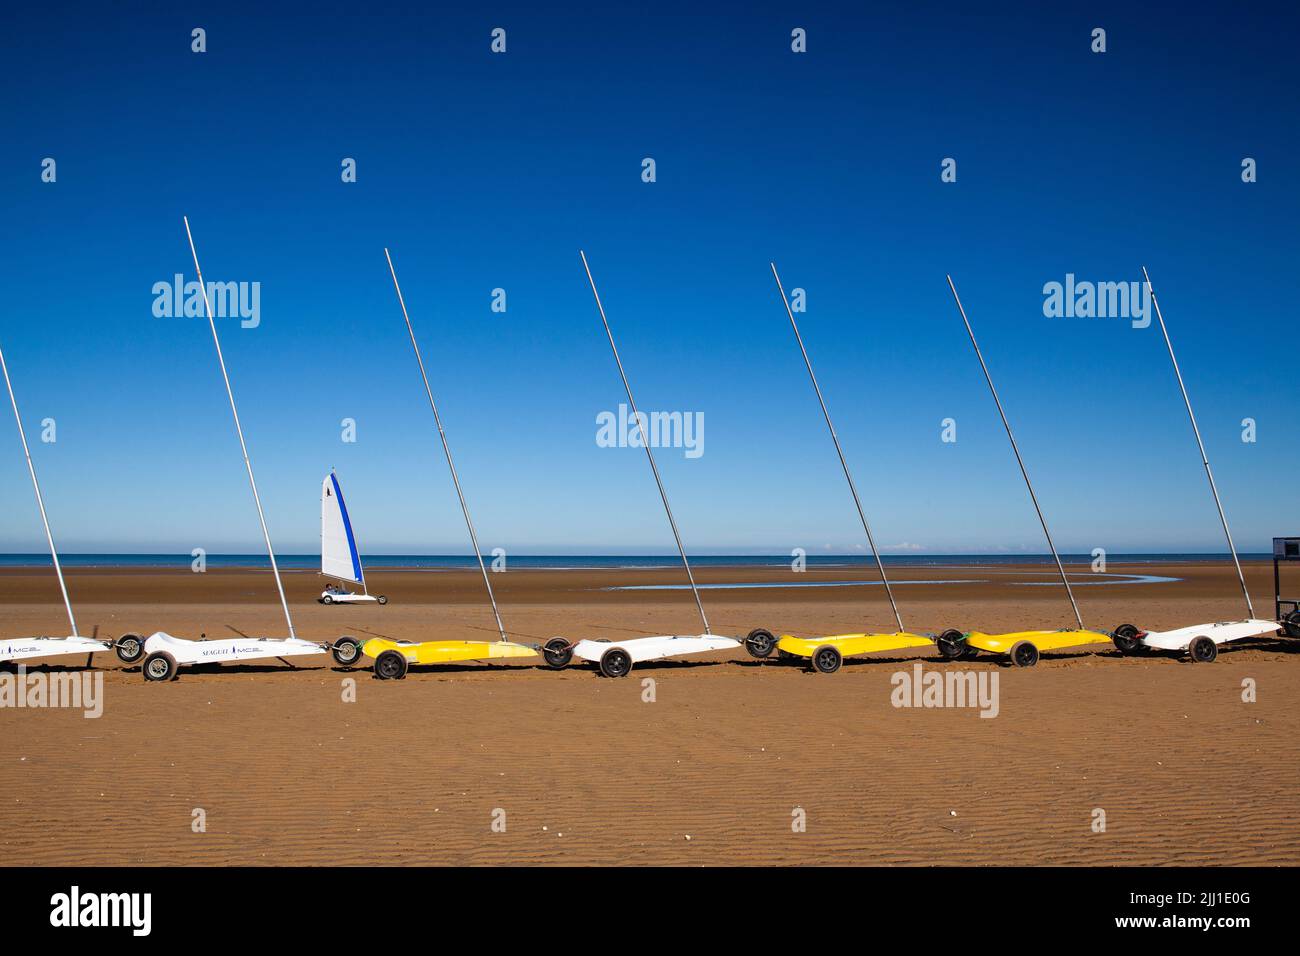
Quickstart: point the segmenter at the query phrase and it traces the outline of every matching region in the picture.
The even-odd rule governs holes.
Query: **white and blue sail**
[[[364,574],[353,529],[341,488],[335,474],[331,472],[323,481],[321,497],[321,572],[326,576],[360,585],[364,590],[365,586]]]

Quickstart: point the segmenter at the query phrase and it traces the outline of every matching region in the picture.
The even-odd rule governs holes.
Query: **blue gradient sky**
[[[642,408],[704,412],[704,457],[661,451],[660,464],[688,546],[697,551],[859,550],[863,537],[766,264],[774,257],[786,284],[809,290],[802,329],[879,540],[893,551],[1043,551],[1042,537],[943,278],[953,273],[1063,550],[1219,550],[1222,538],[1159,332],[1115,319],[1044,319],[1041,286],[1052,279],[1133,280],[1147,264],[1162,301],[1241,549],[1266,551],[1271,534],[1297,533],[1297,380],[1293,367],[1297,219],[1294,14],[1119,4],[1016,5],[995,16],[963,12],[964,4],[891,5],[876,13],[801,4],[748,4],[711,13],[694,3],[563,14],[499,3],[489,12],[412,12],[350,4],[238,13],[161,3],[124,13],[21,9],[0,55],[5,101],[2,335],[59,543],[67,551],[261,551],[261,541],[205,321],[153,318],[151,285],[192,269],[180,217],[189,214],[207,279],[262,282],[262,323],[255,331],[222,322],[223,339],[276,548],[304,552],[317,547],[320,477],[337,466],[366,552],[464,552],[469,548],[381,252],[391,246],[484,547],[549,553],[669,550],[672,542],[641,451],[597,448],[595,416],[624,398],[576,252],[586,248]],[[12,423],[5,411],[0,550],[37,551],[44,545]],[[45,416],[58,420],[58,444],[34,441]],[[488,53],[492,27],[508,29],[508,54]],[[191,27],[207,28],[209,53],[189,52]],[[808,29],[809,53],[790,53],[791,27]],[[1093,26],[1107,28],[1109,53],[1088,51]],[[1240,182],[1242,157],[1258,159],[1259,183]],[[358,183],[340,183],[341,158],[358,159]],[[939,442],[943,417],[958,419],[958,443]],[[39,182],[44,156],[58,159],[58,183]],[[939,162],[957,158],[958,183],[940,183]],[[358,420],[358,443],[339,441],[341,418]],[[507,289],[509,312],[490,312],[491,289]],[[658,183],[640,182],[644,156],[657,159]],[[1258,420],[1258,443],[1239,440],[1245,416]]]

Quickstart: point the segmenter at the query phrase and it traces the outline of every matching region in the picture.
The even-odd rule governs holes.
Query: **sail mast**
[[[998,410],[1018,464],[1060,575],[1080,630],[1084,630],[1084,624],[1073,592],[1037,498],[1007,418],[988,370],[950,274],[947,278],[949,286]]]
[[[1147,270],[1144,265],[1142,269],[1147,289],[1154,307],[1191,423],[1207,477],[1231,554],[1248,612],[1248,618],[1253,619],[1255,614],[1242,569],[1229,527],[1224,508],[1221,501],[1190,401],[1164,320]]]
[[[385,248],[385,254],[408,331],[437,428],[477,561],[480,568],[499,633],[501,642],[508,640],[479,545],[476,534],[454,464],[450,449],[432,393],[422,358],[391,258],[389,250]]]
[[[73,637],[79,637],[78,629],[68,593],[59,558],[52,535],[42,495],[12,385],[2,349],[0,349],[0,364],[13,409],[23,449],[56,574],[62,594]]]
[[[653,455],[643,419],[638,410],[625,372],[589,266],[584,252],[580,250],[580,256],[596,302],[633,414],[637,422],[643,446],[646,452],[690,585],[704,629],[705,636],[711,634],[709,624],[691,568]]]
[[[878,550],[844,454],[833,425],[790,305],[774,263],[770,262],[770,266],[784,305],[788,315],[829,430],[834,443],[860,519],[868,540],[900,633],[906,631]]]
[[[188,240],[190,245],[203,300],[232,413],[241,449],[272,569],[276,582],[290,638],[296,638],[293,624],[265,518],[230,382],[211,307],[187,217],[183,217]]]

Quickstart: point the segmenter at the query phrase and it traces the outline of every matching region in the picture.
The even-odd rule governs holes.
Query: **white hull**
[[[180,666],[212,662],[229,662],[324,654],[327,650],[320,644],[293,638],[240,638],[196,641],[174,637],[163,632],[157,632],[144,641],[144,655],[162,652],[170,654]]]
[[[377,597],[369,594],[345,593],[345,594],[326,592],[322,592],[321,599],[322,603],[325,603],[324,599],[328,596],[330,604],[355,603],[379,603]]]
[[[1277,621],[1252,620],[1195,625],[1164,632],[1148,631],[1141,638],[1142,644],[1156,649],[1174,651],[1186,651],[1194,638],[1207,635],[1217,645],[1236,640],[1263,635],[1278,630]]]
[[[619,648],[627,652],[634,664],[647,661],[690,654],[739,648],[742,643],[732,638],[707,635],[692,636],[657,636],[610,642],[587,640],[579,641],[573,648],[574,656],[588,662],[598,663],[603,655],[613,648]]]
[[[104,652],[110,650],[110,645],[102,641],[80,637],[53,638],[47,637],[19,638],[0,640],[0,661],[21,660],[46,657]]]

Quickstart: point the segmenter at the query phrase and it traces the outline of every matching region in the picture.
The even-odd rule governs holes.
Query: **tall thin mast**
[[[1144,279],[1153,304],[1192,426],[1207,477],[1229,547],[1248,611],[1248,617],[1254,619],[1254,610],[1226,517],[1190,401],[1164,320],[1146,268],[1143,266]]]
[[[33,486],[52,559],[62,594],[71,629],[71,637],[78,637],[79,635],[56,547],[54,543],[34,465],[31,457],[24,429],[2,349],[0,349],[0,364],[11,401],[23,449]]]
[[[900,613],[887,577],[883,563],[867,520],[861,502],[819,386],[790,305],[773,261],[770,266],[793,330],[795,334],[829,431],[836,448],[841,464],[863,527],[868,539],[880,575],[900,632],[905,630]]]
[[[457,474],[450,449],[432,393],[422,358],[391,258],[389,250],[385,247],[385,253],[411,341],[435,421],[470,537],[474,552],[481,571],[501,640],[506,641],[507,637],[498,608],[467,505]]]
[[[1080,630],[1084,629],[1083,621],[1074,595],[1037,498],[1010,426],[992,380],[950,274],[947,279],[956,304],[993,397],[1042,527],[1056,564]]]
[[[634,417],[637,422],[643,444],[683,563],[706,634],[711,634],[710,628],[693,574],[654,458],[643,420],[638,410],[625,372],[585,254],[580,249],[580,255],[621,377],[625,388]]]
[[[204,280],[201,271],[187,216],[183,218],[213,339],[243,456],[268,554],[278,590],[290,637],[296,636],[264,514],[235,401]]]

